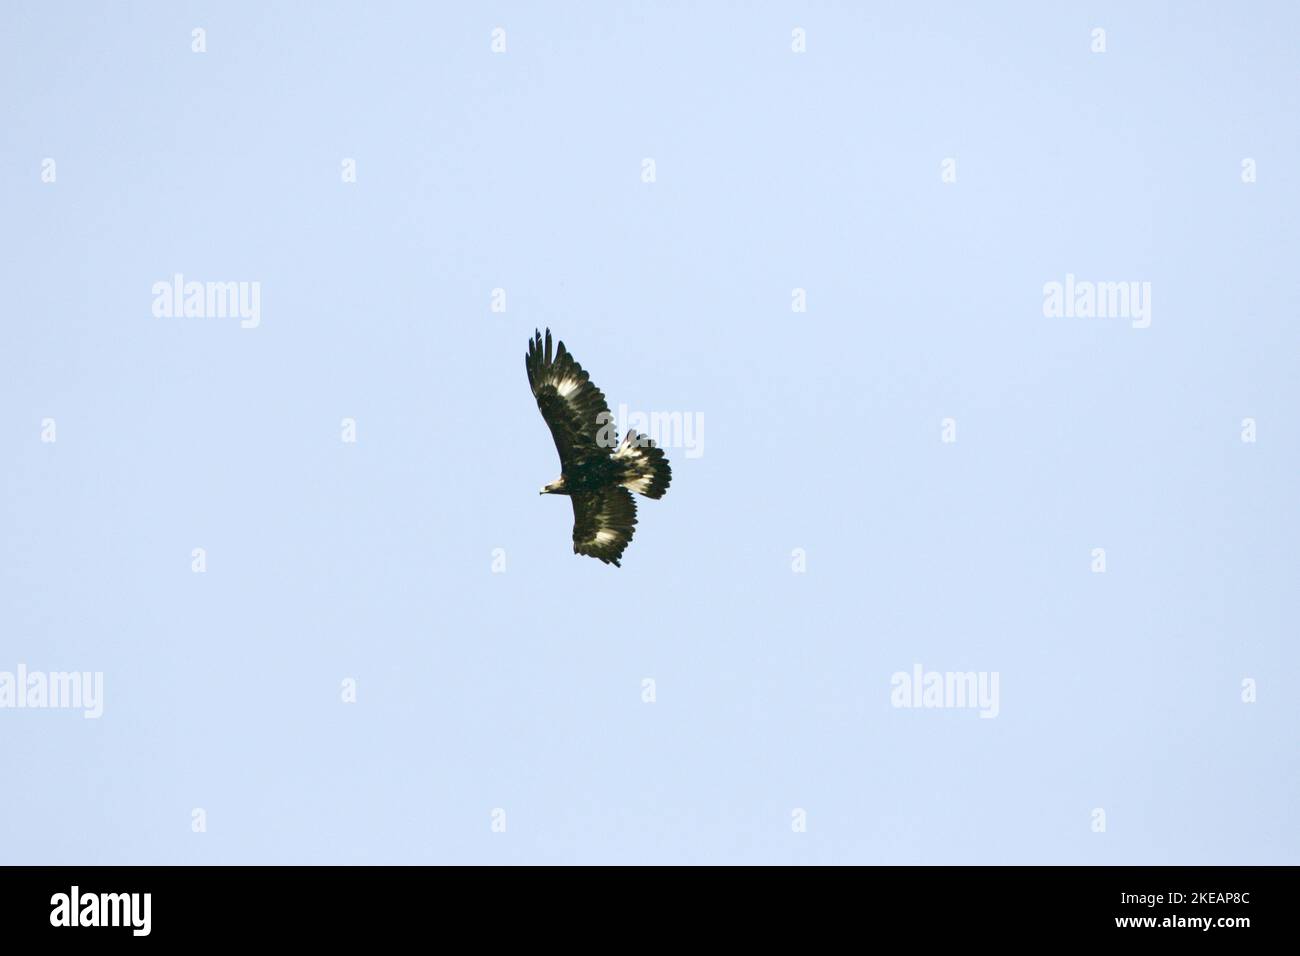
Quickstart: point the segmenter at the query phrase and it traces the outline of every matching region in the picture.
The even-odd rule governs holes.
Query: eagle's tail
[[[624,468],[619,483],[630,490],[653,499],[662,498],[671,482],[671,469],[662,449],[658,448],[651,439],[630,429],[613,457]]]

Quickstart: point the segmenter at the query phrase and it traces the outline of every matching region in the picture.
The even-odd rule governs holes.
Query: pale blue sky
[[[1297,741],[1298,201],[1300,14],[1292,3],[852,4],[426,4],[10,3],[0,41],[0,252],[7,293],[1,366],[0,669],[103,671],[105,714],[0,709],[0,863],[574,862],[821,863],[1299,863]],[[571,554],[569,503],[536,495],[559,467],[523,374],[527,337],[550,325],[616,405],[702,415],[704,456],[669,449],[675,480],[664,501],[644,502],[622,570]],[[1000,674],[1000,714],[891,708],[889,677],[914,666]],[[180,271],[189,279],[261,283],[261,321],[154,318],[150,286]],[[1066,277],[1152,283],[1152,323],[1043,316],[1042,286]],[[357,444],[339,441],[342,418],[357,419]],[[508,290],[505,314],[488,310],[494,287]],[[807,289],[808,312],[791,312],[792,288]],[[191,53],[192,28],[206,28],[207,53]],[[340,182],[343,158],[357,159],[357,183]],[[1106,53],[1090,52],[1092,28],[1106,28]],[[191,833],[191,809],[207,811],[207,833]],[[191,573],[194,547],[207,549],[207,573]],[[1107,573],[1090,572],[1094,547],[1106,548]],[[939,181],[946,157],[957,158],[957,183]],[[793,28],[807,30],[807,53],[791,52]]]

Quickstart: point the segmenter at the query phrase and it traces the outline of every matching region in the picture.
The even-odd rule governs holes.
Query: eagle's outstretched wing
[[[566,350],[562,340],[553,356],[551,332],[547,329],[544,340],[537,331],[530,342],[526,363],[530,385],[544,419],[550,428],[563,466],[594,453],[608,455],[616,441],[597,442],[604,429],[613,436],[612,418],[604,395],[590,380],[589,376]]]
[[[604,562],[620,566],[620,557],[633,536],[636,522],[636,506],[631,492],[621,486],[612,486],[602,489],[571,494],[575,520],[573,534],[575,553],[597,558]]]

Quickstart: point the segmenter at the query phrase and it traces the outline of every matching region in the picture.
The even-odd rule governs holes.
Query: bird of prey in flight
[[[637,519],[633,491],[652,499],[662,498],[671,480],[671,469],[664,453],[648,437],[629,430],[620,444],[605,397],[560,341],[553,353],[550,329],[544,337],[537,331],[529,343],[526,366],[531,389],[553,437],[561,461],[561,476],[541,489],[541,493],[569,495],[574,512],[573,551],[617,566],[633,534]]]

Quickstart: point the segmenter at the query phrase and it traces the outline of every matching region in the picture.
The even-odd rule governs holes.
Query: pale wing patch
[[[618,539],[618,534],[614,531],[607,529],[601,529],[596,532],[594,539],[595,544],[600,545],[604,545],[612,543]]]
[[[616,459],[633,459],[643,457],[645,447],[642,443],[646,441],[646,437],[629,430],[612,457]]]
[[[645,495],[650,488],[652,481],[652,477],[648,475],[643,475],[632,479],[623,481],[622,485],[633,491]]]
[[[560,396],[566,398],[576,390],[582,383],[576,379],[570,378],[565,378],[556,383],[556,388]]]

